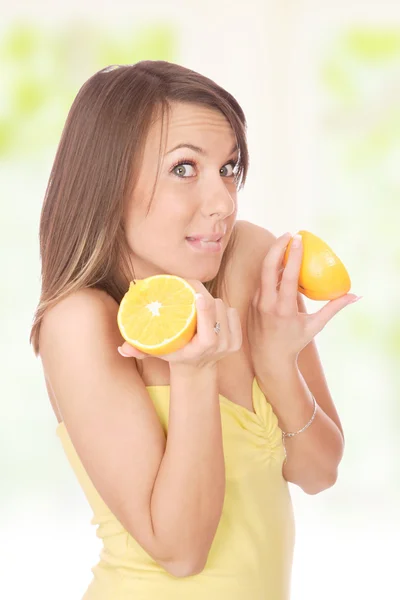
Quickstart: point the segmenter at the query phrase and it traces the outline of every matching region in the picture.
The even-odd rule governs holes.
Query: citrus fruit
[[[123,297],[119,307],[117,319],[119,329],[123,337],[127,342],[141,351],[153,355],[160,355],[175,352],[188,343],[195,333],[197,325],[197,313],[195,303],[195,290],[188,282],[177,276],[164,274],[160,274],[131,282],[128,290]]]
[[[298,284],[298,291],[309,298],[315,300],[333,300],[349,292],[351,285],[351,281],[348,273],[343,263],[326,243],[321,239],[315,235],[305,230],[301,230],[297,233],[302,237],[303,252]],[[288,260],[293,237],[287,247],[283,261],[285,267]]]

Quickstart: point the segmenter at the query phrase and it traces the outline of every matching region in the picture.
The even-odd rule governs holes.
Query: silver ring
[[[216,322],[214,326],[214,330],[216,334],[219,334],[220,332],[220,322]]]

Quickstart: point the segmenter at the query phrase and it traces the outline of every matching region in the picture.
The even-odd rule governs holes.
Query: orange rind
[[[351,281],[348,273],[343,263],[328,245],[322,239],[308,231],[300,230],[298,233],[302,238],[303,253],[298,282],[298,291],[307,297],[314,300],[332,300],[348,293],[351,287]],[[283,261],[285,267],[289,258],[290,250],[293,238],[292,238],[287,247]]]

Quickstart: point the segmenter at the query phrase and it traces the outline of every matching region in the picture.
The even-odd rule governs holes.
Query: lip
[[[186,237],[188,238],[192,238],[196,240],[202,240],[206,239],[212,241],[220,241],[225,234],[222,232],[215,232],[217,233],[201,234],[194,234]]]
[[[186,238],[186,241],[191,248],[195,251],[205,253],[220,253],[222,250],[222,240],[216,241],[211,244],[206,243],[202,244],[201,240],[199,239],[190,240]]]

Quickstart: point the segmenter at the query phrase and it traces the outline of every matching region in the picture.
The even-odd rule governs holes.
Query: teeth
[[[202,244],[202,242],[213,243],[218,243],[216,242],[220,240],[217,240],[217,241],[206,239],[198,239],[198,242],[199,240]],[[188,238],[188,240],[193,241],[195,241],[195,238]]]

